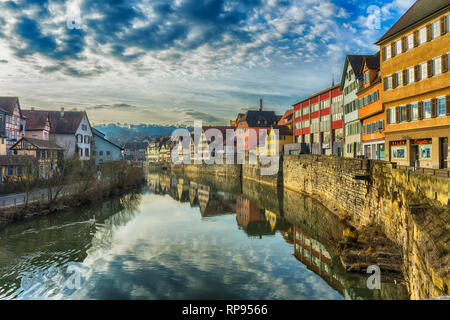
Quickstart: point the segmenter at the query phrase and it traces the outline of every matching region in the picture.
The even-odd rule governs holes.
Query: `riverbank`
[[[122,195],[138,189],[145,183],[145,179],[143,175],[129,175],[129,179],[107,184],[99,184],[91,183],[91,186],[81,191],[69,195],[65,195],[53,200],[43,200],[36,202],[0,209],[0,230],[9,224],[25,220],[30,219],[84,206],[94,203],[98,203],[108,198]]]
[[[287,189],[306,194],[318,200],[342,220],[356,228],[359,234],[369,235],[366,229],[370,226],[382,233],[383,237],[400,247],[401,270],[405,276],[412,299],[432,298],[449,294],[450,281],[447,268],[450,263],[448,251],[448,230],[449,220],[448,179],[394,169],[389,163],[359,159],[350,159],[328,156],[306,155],[291,155],[280,158],[280,169],[275,176],[261,176],[259,165],[195,165],[173,166],[171,170],[196,175],[211,174],[217,176],[229,176],[244,180],[251,180],[265,185]]]

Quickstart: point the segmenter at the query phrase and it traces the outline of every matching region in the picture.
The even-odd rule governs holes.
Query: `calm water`
[[[347,273],[339,263],[334,247],[340,236],[343,226],[319,204],[310,199],[297,194],[237,181],[208,178],[193,181],[183,177],[149,173],[148,184],[140,194],[129,195],[94,206],[11,225],[0,231],[0,298],[5,299],[396,299],[408,298],[404,287],[387,281],[383,282],[381,290],[367,290],[366,285],[367,276]]]

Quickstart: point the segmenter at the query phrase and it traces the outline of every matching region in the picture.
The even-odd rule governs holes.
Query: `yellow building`
[[[268,156],[279,154],[283,154],[284,150],[284,145],[288,144],[292,144],[294,140],[293,137],[293,131],[287,126],[272,126],[268,131],[263,149]],[[277,135],[275,130],[278,130],[278,135]],[[262,152],[262,150],[259,151]]]
[[[401,165],[413,165],[426,168],[448,169],[449,163],[448,140],[450,136],[450,74],[448,66],[450,51],[450,4],[448,0],[418,0],[377,43],[380,47],[381,55],[381,76],[383,80],[382,102],[386,112],[385,141],[386,159]]]

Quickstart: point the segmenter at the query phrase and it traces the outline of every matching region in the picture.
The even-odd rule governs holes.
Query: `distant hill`
[[[181,127],[171,126],[149,125],[142,124],[138,125],[134,125],[122,126],[114,124],[104,125],[94,126],[94,128],[102,132],[106,135],[106,138],[112,141],[121,145],[128,142],[150,140],[157,137],[166,136],[170,136],[174,130]]]

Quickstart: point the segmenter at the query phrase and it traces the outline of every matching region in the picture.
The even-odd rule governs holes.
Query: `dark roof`
[[[293,130],[288,127],[289,126],[282,125],[280,126],[274,126],[273,129],[278,129],[279,131],[279,135],[282,136],[293,135]]]
[[[25,165],[32,164],[36,163],[36,159],[34,157],[30,156],[7,155],[0,155],[0,166],[4,166]]]
[[[17,146],[21,146],[21,142],[24,140],[36,147],[36,148],[44,150],[65,150],[64,148],[58,145],[52,141],[47,140],[43,140],[25,137],[23,137],[13,145],[10,149],[12,149],[16,147]]]
[[[90,129],[92,129],[92,133],[95,135],[99,136],[103,138],[107,135],[97,129],[93,127]]]
[[[46,122],[48,118],[48,112],[44,111],[26,110],[22,110],[22,113],[26,120],[26,130],[43,130],[45,127]]]
[[[351,65],[354,72],[357,77],[359,77],[363,74],[362,73],[363,62],[366,57],[370,57],[370,55],[347,55],[348,60]]]
[[[276,124],[278,121],[277,117],[274,111],[266,111],[252,110],[248,110],[241,119],[240,121],[244,121],[247,122],[248,126],[251,127],[267,127],[271,125]]]
[[[51,133],[60,134],[74,134],[78,128],[82,120],[85,115],[85,112],[77,111],[47,111],[50,116],[51,128]]]
[[[365,62],[368,68],[374,70],[379,70],[380,68],[380,52],[377,52],[376,54],[372,56],[368,56],[365,58]]]
[[[18,103],[20,109],[19,97],[0,97],[0,108],[3,109],[6,113],[13,114],[14,110],[14,108]]]
[[[417,0],[414,4],[383,36],[375,43],[380,45],[399,35],[400,34],[404,33],[418,25],[423,23],[433,18],[438,15],[450,6],[450,0]]]

